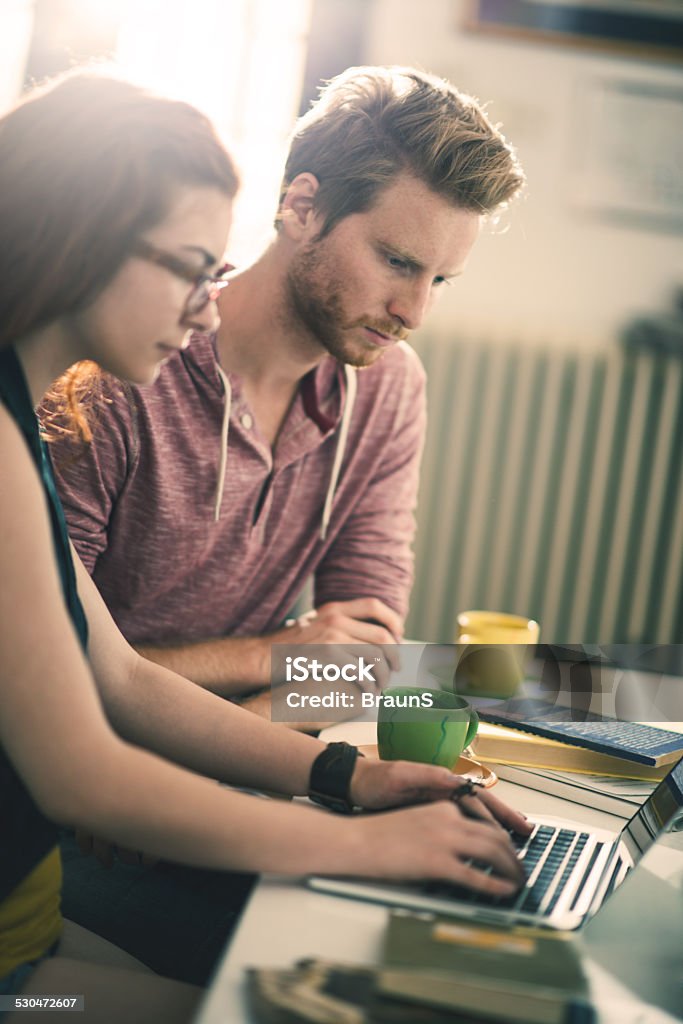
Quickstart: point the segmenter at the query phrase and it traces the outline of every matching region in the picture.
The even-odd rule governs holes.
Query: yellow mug
[[[478,610],[462,612],[458,615],[456,639],[458,654],[453,686],[457,693],[506,699],[513,696],[524,677],[527,661],[533,647],[538,643],[540,634],[539,623],[527,617],[500,612]]]

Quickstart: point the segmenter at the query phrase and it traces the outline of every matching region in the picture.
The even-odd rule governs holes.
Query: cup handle
[[[479,723],[479,717],[477,713],[474,709],[471,709],[470,714],[470,720],[466,737],[465,744],[466,747],[470,746],[476,735]]]

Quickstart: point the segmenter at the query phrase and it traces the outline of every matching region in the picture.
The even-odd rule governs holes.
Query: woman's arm
[[[51,819],[85,828],[114,841],[195,865],[260,870],[266,867],[294,871],[334,861],[341,871],[338,849],[354,845],[351,829],[346,843],[340,833],[341,820],[304,808],[285,806],[235,793],[127,742],[113,732],[65,606],[56,566],[45,497],[22,436],[5,410],[0,405],[0,449],[3,453],[2,496],[0,507],[0,742],[40,808]],[[149,675],[112,626],[97,597],[85,590],[87,610],[91,615],[93,657],[98,670],[105,673],[104,698],[109,698],[111,719],[124,725],[135,742],[150,737],[160,747],[218,776],[239,760],[240,753],[220,757],[218,751],[246,745],[239,737],[242,720],[253,717],[152,666]],[[295,752],[289,758],[293,788],[305,790],[310,762],[322,745],[309,738],[296,736],[253,718],[256,727],[273,736],[272,747],[265,743],[264,760],[271,761],[281,736],[289,738]]]
[[[0,448],[3,453],[3,485],[0,512],[0,743],[47,817],[89,829],[108,838],[192,863],[257,868],[250,837],[261,833],[267,813],[265,802],[230,792],[125,741],[113,732],[65,606],[56,566],[46,504],[40,482],[21,435],[4,409],[0,406]],[[217,749],[221,725],[213,728],[210,714],[194,715],[184,707],[183,691],[223,703],[202,691],[171,677],[180,697],[171,688],[171,698],[178,707],[158,716],[162,723],[149,731],[162,734],[158,746],[172,748],[172,733],[176,734],[178,751],[192,761],[192,743]],[[127,647],[112,628],[110,638],[102,638],[102,617],[95,617],[92,648],[99,668]],[[138,656],[125,656],[118,676],[120,693],[136,693],[134,684],[148,680],[132,678]],[[142,718],[147,703],[142,699],[129,710],[123,697],[113,701],[112,717],[135,721],[136,713]],[[220,769],[216,756],[206,755],[206,769]],[[305,755],[298,755],[300,774],[306,775]],[[190,741],[186,740],[184,716],[189,717]],[[104,696],[118,691],[110,679]],[[223,748],[230,748],[230,735],[221,736]],[[320,745],[313,740],[310,761]]]
[[[108,715],[117,733],[126,739],[203,774],[229,783],[297,795],[307,794],[312,763],[325,746],[320,741],[268,721],[234,705],[138,655],[120,634],[88,573],[77,560],[77,580],[90,628],[89,659]],[[381,762],[358,759],[352,780],[351,795],[360,806],[374,809],[447,797],[460,783],[451,772],[434,766],[399,762]]]
[[[235,793],[118,737],[112,730],[65,607],[56,567],[45,500],[35,469],[16,426],[0,406],[0,449],[3,453],[3,491],[0,512],[0,742],[46,816],[87,830],[119,844],[189,864],[257,871],[345,873],[405,877],[445,877],[490,889],[505,884],[463,865],[465,854],[493,864],[510,879],[520,877],[506,832],[489,823],[463,819],[455,805],[445,801],[392,814],[349,819]],[[229,768],[238,772],[242,756],[249,776],[262,774],[269,782],[278,775],[277,758],[282,757],[281,776],[292,790],[305,791],[311,762],[321,744],[257,719],[244,725],[248,739],[239,734],[247,712],[226,709],[228,717],[212,714],[221,700],[162,671],[148,675],[117,634],[100,608],[93,623],[93,657],[99,673],[104,672],[103,692],[109,716],[135,743],[149,738],[156,746],[216,775]],[[357,798],[368,805],[377,797],[376,775],[396,802],[406,798],[407,786],[421,779],[431,784],[448,772],[427,766],[397,764],[364,765],[354,782]],[[92,611],[94,597],[86,592],[87,610]],[[262,741],[264,750],[246,749]],[[122,657],[122,669],[116,665],[117,651]],[[149,682],[148,696],[138,692]]]
[[[79,594],[83,603],[89,626],[89,660],[110,721],[121,736],[205,775],[235,784],[274,790],[291,795],[304,795],[307,791],[312,762],[325,746],[313,737],[298,734],[256,716],[137,654],[120,633],[96,587],[74,551]]]

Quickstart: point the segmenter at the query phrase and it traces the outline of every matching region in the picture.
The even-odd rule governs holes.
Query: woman
[[[0,446],[3,456],[0,526],[0,763],[0,992],[83,992],[88,1020],[187,1020],[196,995],[190,988],[144,974],[106,970],[66,959],[59,908],[60,867],[55,823],[64,823],[154,856],[203,867],[256,871],[338,873],[398,878],[439,877],[505,895],[515,890],[521,875],[508,835],[494,820],[527,833],[525,820],[489,795],[465,798],[463,809],[445,799],[461,782],[449,772],[432,766],[358,760],[353,747],[333,750],[308,736],[281,729],[140,658],[121,637],[88,575],[71,552],[34,410],[52,381],[78,360],[92,360],[106,371],[139,384],[152,383],[162,361],[179,349],[190,331],[215,328],[216,267],[225,245],[236,183],[233,167],[203,116],[187,105],[147,94],[130,84],[80,72],[34,95],[0,121]],[[237,793],[215,785],[214,779],[301,796],[314,789],[327,803],[372,809],[432,801],[385,815],[347,818]],[[493,865],[494,876],[464,864],[466,856]]]

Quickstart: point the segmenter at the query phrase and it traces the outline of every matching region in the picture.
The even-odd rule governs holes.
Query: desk
[[[196,1019],[196,1024],[253,1024],[244,996],[243,973],[245,967],[258,965],[287,966],[300,957],[315,956],[371,964],[379,961],[382,936],[388,913],[385,907],[334,897],[307,889],[303,881],[294,881],[273,876],[263,876],[254,891],[232,942]],[[603,967],[592,949],[587,949],[584,959],[601,1024],[663,1024],[681,1019],[643,1003],[608,970]],[[501,781],[495,788],[498,795],[528,814],[560,816],[587,826],[619,831],[624,823],[619,818]],[[678,833],[674,850],[665,851],[666,856],[676,858],[676,865],[670,870],[683,878],[683,833]],[[683,885],[672,887],[672,893],[677,900],[683,929]],[[683,952],[683,931],[679,948]]]

